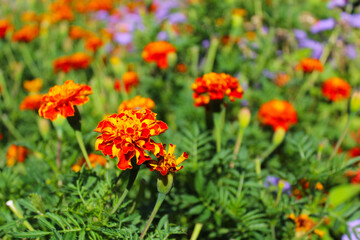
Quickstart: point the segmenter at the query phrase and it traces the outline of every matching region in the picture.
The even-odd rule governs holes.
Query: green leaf
[[[335,207],[342,203],[343,203],[351,199],[356,196],[360,193],[360,185],[345,184],[336,187],[331,190],[329,196],[330,206],[334,206]]]
[[[53,234],[53,232],[37,231],[32,231],[28,232],[18,232],[8,233],[12,236],[16,238],[35,238],[44,236]]]
[[[198,172],[195,178],[195,188],[199,195],[203,195],[203,192],[205,184],[205,179],[201,171],[198,171]]]
[[[188,213],[190,215],[195,215],[199,214],[203,211],[205,207],[202,205],[200,204],[190,209]]]

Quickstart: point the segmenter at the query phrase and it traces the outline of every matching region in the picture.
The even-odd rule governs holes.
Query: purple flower
[[[164,31],[160,31],[157,36],[157,39],[160,40],[167,40],[168,36],[168,34]]]
[[[342,240],[356,240],[360,239],[360,219],[356,219],[358,220],[351,221],[347,223],[348,229],[348,230],[350,234],[349,236],[347,235],[343,235],[341,239]],[[350,235],[350,239],[349,237]]]
[[[249,101],[245,99],[242,99],[241,102],[241,106],[244,107],[248,107],[249,105]]]
[[[349,59],[355,59],[357,55],[356,48],[352,45],[346,45],[344,49],[345,55],[347,55]]]
[[[264,69],[262,73],[263,73],[264,76],[270,79],[274,79],[275,78],[275,74],[267,69]]]
[[[109,15],[108,11],[102,10],[101,10],[97,12],[96,11],[95,18],[102,21],[106,21],[108,19]]]
[[[172,9],[177,8],[179,5],[179,1],[175,0],[157,0],[159,1],[154,1],[154,4],[157,6],[155,12],[155,17],[159,23],[165,20],[169,17],[170,14]]]
[[[173,24],[185,22],[187,18],[186,17],[183,13],[177,12],[178,13],[174,13],[170,15],[169,16],[168,21]]]
[[[210,41],[206,39],[207,40],[203,40],[202,42],[202,46],[205,48],[208,48],[210,45]]]
[[[332,18],[327,18],[329,19],[325,19],[317,21],[310,29],[311,33],[315,34],[323,31],[330,30],[334,28],[336,23],[334,19]]]
[[[295,29],[293,30],[295,37],[298,41],[302,39],[306,39],[307,37],[307,33],[304,31],[299,29]]]
[[[272,176],[267,176],[265,180],[264,185],[267,189],[268,188],[272,186],[274,186],[278,188],[279,182],[282,179]],[[291,186],[288,182],[283,180],[284,186],[282,191],[287,194],[290,194],[291,192]]]
[[[311,39],[303,39],[299,41],[299,47],[302,48],[308,48],[312,50],[312,57],[318,59],[321,57],[323,50],[323,44],[321,44],[321,43]]]
[[[332,0],[328,2],[327,7],[330,9],[337,7],[342,8],[343,6],[344,8],[347,2],[347,0]]]
[[[132,33],[128,32],[119,32],[115,33],[113,38],[115,42],[116,42],[122,45],[127,45],[131,43],[133,39],[133,37]]]
[[[342,12],[341,15],[341,19],[347,23],[351,26],[355,28],[360,28],[360,14],[351,14],[344,12]]]

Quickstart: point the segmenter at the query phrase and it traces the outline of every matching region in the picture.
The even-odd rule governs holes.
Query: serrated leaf
[[[16,232],[10,233],[8,234],[16,238],[35,238],[53,234],[53,232],[39,231],[32,231],[28,232]]]

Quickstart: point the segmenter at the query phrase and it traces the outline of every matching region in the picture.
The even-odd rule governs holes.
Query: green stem
[[[30,71],[34,78],[35,77],[39,77],[41,76],[40,72],[33,59],[30,52],[29,51],[28,46],[23,44],[20,44],[20,50],[24,60]]]
[[[193,75],[193,76],[197,76],[198,74],[198,70],[199,54],[199,47],[197,46],[195,46],[190,49],[191,53],[191,71]]]
[[[2,94],[4,98],[5,106],[8,108],[11,104],[11,98],[9,93],[8,90],[6,82],[4,78],[3,72],[0,69],[0,85],[2,90]]]
[[[210,45],[208,52],[206,61],[204,69],[204,74],[209,73],[212,71],[216,55],[217,49],[219,45],[219,39],[215,37],[214,36],[211,40]]]
[[[137,164],[134,168],[134,169],[131,170],[127,186],[122,194],[120,198],[112,210],[109,215],[110,215],[114,214],[121,205],[128,193],[132,187],[135,180],[138,174],[140,168]]]
[[[233,160],[235,160],[237,156],[238,152],[239,153],[242,142],[244,132],[244,128],[240,127],[240,129],[239,129],[235,145],[233,153]]]
[[[196,240],[198,237],[203,226],[203,224],[201,223],[196,223],[195,228],[194,226],[194,230],[191,236],[190,240]]]
[[[167,195],[163,193],[159,193],[158,196],[156,203],[152,212],[147,222],[145,227],[140,236],[140,240],[142,240],[146,234],[152,222],[164,200],[166,196]]]
[[[340,137],[337,142],[334,149],[333,150],[330,156],[329,161],[333,158],[338,151],[339,148],[348,130],[352,119],[353,119],[354,115],[353,114],[349,116],[348,117],[348,118],[345,126]]]
[[[82,138],[82,134],[80,130],[75,130],[75,135],[81,150],[84,157],[89,168],[90,169],[92,169],[91,163],[88,156],[84,143]]]
[[[4,124],[10,133],[18,140],[23,140],[24,138],[18,131],[11,122],[10,120],[9,122],[8,116],[6,114],[2,114],[1,109],[0,111],[1,119]]]
[[[220,113],[215,113],[213,114],[215,119],[214,121],[215,125],[216,146],[217,153],[219,153],[221,150],[221,140],[222,132],[225,121],[226,108],[224,107],[223,106]]]
[[[14,201],[10,200],[7,202],[6,203],[7,205],[20,220],[23,220],[24,218],[22,214],[19,210],[15,205]],[[23,223],[30,231],[34,231],[34,229],[31,225],[27,220],[24,220]]]

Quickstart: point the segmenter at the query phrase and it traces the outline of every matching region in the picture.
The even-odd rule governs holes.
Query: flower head
[[[43,94],[32,94],[30,95],[25,97],[21,103],[19,107],[20,110],[35,110],[37,111],[40,107],[42,103]]]
[[[132,167],[131,159],[136,156],[136,163],[139,165],[146,161],[151,160],[151,158],[145,151],[150,151],[155,155],[162,154],[163,149],[162,144],[156,143],[150,137],[159,135],[167,130],[167,125],[163,122],[156,119],[156,114],[151,111],[151,110],[143,108],[138,110],[123,110],[118,114],[114,114],[105,118],[97,127],[94,131],[102,134],[96,138],[95,149],[102,151],[104,155],[109,155],[111,158],[118,157],[118,168],[124,170]]]
[[[14,33],[14,34],[12,37],[12,41],[19,42],[30,42],[35,39],[38,35],[39,34],[39,30],[38,26],[34,25],[26,25],[20,29]]]
[[[103,41],[101,40],[102,39],[96,36],[92,36],[92,37],[87,38],[85,45],[85,48],[90,51],[95,52],[96,52],[97,49],[103,45]]]
[[[96,165],[98,165],[105,166],[107,161],[106,158],[100,155],[92,153],[91,152],[88,156],[92,167],[96,167]],[[85,158],[79,158],[76,164],[72,165],[72,171],[77,172],[81,170],[82,165],[86,164]]]
[[[42,87],[43,83],[42,79],[40,78],[35,78],[37,79],[29,80],[24,81],[23,86],[23,88],[27,91],[31,93],[35,93],[40,91]]]
[[[136,86],[139,84],[139,79],[137,73],[133,71],[128,71],[122,75],[122,79],[120,80],[116,80],[114,84],[114,89],[117,91],[121,91],[122,87],[121,88],[122,84],[121,81],[123,82],[125,89],[126,92],[129,92],[131,88],[131,87]]]
[[[14,144],[9,147],[7,152],[6,154],[7,162],[7,166],[12,166],[17,162],[24,162],[26,158],[29,153],[29,151],[26,147],[14,145]]]
[[[155,108],[155,104],[153,100],[149,98],[145,98],[138,95],[132,99],[125,101],[122,102],[119,107],[118,110],[119,114],[122,110],[127,110],[143,108],[153,109]]]
[[[324,68],[322,64],[318,59],[310,58],[305,58],[300,61],[300,63],[296,66],[296,70],[305,72],[306,73],[310,73],[314,71],[318,71],[321,72],[325,69]]]
[[[83,27],[77,26],[71,26],[69,32],[69,37],[74,40],[82,39],[83,38],[87,38],[89,36],[89,32],[82,28]]]
[[[151,160],[146,162],[147,167],[152,171],[157,170],[155,171],[159,171],[164,177],[168,172],[175,172],[180,170],[184,167],[182,166],[177,166],[187,159],[189,155],[185,152],[178,158],[176,159],[174,155],[174,150],[175,152],[176,145],[171,144],[170,143],[168,153],[164,148],[164,153],[158,157],[158,160]]]
[[[300,214],[299,216],[295,217],[295,215],[293,213],[289,215],[289,218],[294,221],[296,226],[295,230],[297,234],[296,235],[300,237],[302,236],[313,228],[315,225],[314,221],[306,214]],[[316,229],[312,232],[321,237],[322,237],[324,233],[323,231]]]
[[[152,42],[146,45],[142,53],[142,55],[143,59],[147,62],[156,62],[157,66],[162,69],[166,69],[169,65],[167,58],[168,54],[172,53],[176,53],[176,48],[171,44],[165,41],[155,41],[157,42]]]
[[[343,235],[341,239],[342,240],[356,240],[360,238],[360,219],[357,219],[349,222],[347,222],[348,232],[350,233],[348,237],[348,235]]]
[[[50,7],[52,23],[53,22],[55,23],[63,20],[68,21],[72,21],[74,18],[74,14],[69,4],[63,1],[56,1],[52,3],[51,3]]]
[[[74,70],[82,69],[86,69],[89,65],[91,61],[91,57],[87,54],[85,53],[79,52],[70,56],[71,65]]]
[[[291,191],[291,186],[289,182],[280,179],[280,178],[273,176],[267,176],[265,180],[264,185],[266,188],[270,188],[271,186],[275,186],[278,190],[279,184],[283,184],[283,186],[282,191],[289,195],[290,195]]]
[[[332,101],[338,101],[342,100],[347,99],[350,97],[351,91],[351,86],[344,80],[340,78],[336,77],[334,77],[327,79],[323,84],[322,88],[322,92],[325,97]]]
[[[271,126],[274,130],[274,131],[278,128],[283,128],[286,132],[289,128],[289,127],[297,123],[297,115],[296,111],[292,105],[292,104],[286,101],[277,100],[273,100],[266,103],[261,106],[258,115],[259,119],[262,124]]]
[[[63,73],[68,73],[71,69],[72,67],[71,62],[71,58],[68,56],[63,56],[54,60],[53,64],[54,72],[56,73],[60,71],[65,72]]]
[[[9,21],[5,19],[1,19],[0,22],[0,38],[4,38],[7,32],[12,26],[10,22],[11,21]]]
[[[333,18],[330,18],[326,19],[319,20],[311,27],[310,32],[314,34],[324,31],[328,30],[332,30],[335,26],[336,23],[334,19]]]
[[[223,73],[213,73],[205,74],[204,73],[203,77],[198,77],[195,81],[195,83],[190,87],[194,90],[193,97],[195,101],[195,106],[205,106],[212,100],[223,100],[226,94],[229,97],[230,101],[234,101],[236,97],[237,98],[241,98],[243,94],[243,90],[239,83],[238,79],[227,74]]]
[[[82,105],[87,102],[89,99],[88,95],[92,94],[92,90],[90,86],[83,84],[77,84],[71,80],[67,80],[62,86],[57,85],[51,88],[48,93],[44,95],[42,100],[43,102],[39,110],[39,114],[40,116],[51,120],[55,120],[59,114],[65,118],[72,116],[74,116],[75,112],[74,105]]]
[[[286,85],[289,81],[290,80],[290,76],[288,74],[284,73],[278,73],[275,78],[275,80],[274,80],[276,85],[280,87],[282,87]]]

